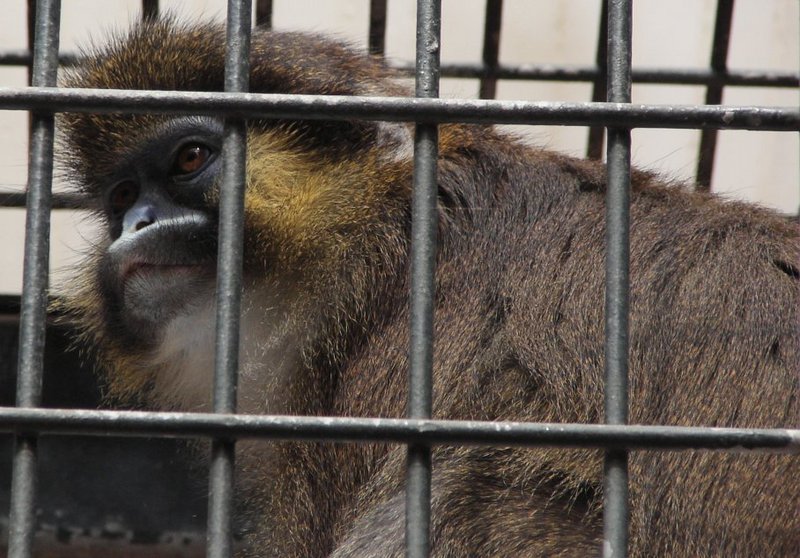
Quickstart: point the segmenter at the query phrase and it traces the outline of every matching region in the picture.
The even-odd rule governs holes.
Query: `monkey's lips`
[[[152,275],[187,275],[202,274],[207,266],[200,264],[159,264],[133,261],[125,264],[122,268],[120,274],[123,284],[127,283],[130,278],[137,275],[143,276]]]
[[[214,280],[214,269],[213,265],[192,262],[168,263],[132,260],[124,262],[120,267],[119,274],[123,295],[125,300],[134,294],[137,298],[145,296],[151,299],[165,299],[174,300],[188,297],[196,289],[202,284]]]
[[[126,327],[133,338],[153,342],[177,316],[189,313],[194,309],[213,300],[216,270],[216,231],[207,217],[191,215],[164,220],[137,231],[125,233],[113,242],[107,251],[104,264],[104,286],[109,297],[109,311],[115,322]]]
[[[118,294],[120,303],[120,318],[134,336],[143,340],[150,339],[156,340],[172,320],[180,315],[189,313],[195,308],[213,299],[214,279],[214,265],[195,263],[156,263],[133,260],[120,266],[118,277],[120,278]]]

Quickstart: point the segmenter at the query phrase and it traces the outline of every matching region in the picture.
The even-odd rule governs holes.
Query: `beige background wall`
[[[596,0],[505,0],[500,58],[503,63],[569,64],[588,65],[594,62],[600,2]],[[727,196],[752,200],[787,213],[796,213],[800,202],[800,144],[798,134],[725,131],[719,137],[713,189]],[[702,68],[708,66],[716,0],[635,0],[633,66]],[[797,71],[800,58],[800,4],[795,0],[737,0],[729,64],[734,69]],[[367,44],[368,0],[275,0],[274,27],[281,29],[308,29],[334,34],[360,45]],[[138,17],[140,0],[63,0],[61,45],[65,52],[101,39],[115,29],[123,29]],[[633,155],[635,164],[688,180],[694,173],[700,132],[688,130],[634,130]],[[443,0],[442,59],[446,62],[476,62],[480,60],[484,0]],[[27,113],[0,110],[0,190],[23,190],[27,177]],[[93,226],[82,213],[59,211],[53,213],[51,260],[55,290],[93,235]],[[24,212],[16,209],[0,209],[0,293],[20,292]],[[498,89],[499,99],[587,101],[591,96],[590,84],[500,82]],[[397,60],[414,60],[414,0],[389,0],[387,55]],[[585,152],[586,130],[572,127],[519,127],[532,142],[580,156]],[[726,88],[724,104],[798,106],[800,99],[797,89]],[[3,16],[0,25],[0,50],[26,48],[25,0],[2,0]],[[633,102],[702,104],[703,87],[639,85],[633,87]],[[161,0],[162,7],[192,17],[223,18],[226,0]],[[447,79],[442,84],[443,96],[477,97],[478,81]],[[25,69],[0,67],[0,86],[24,86],[26,77]],[[69,187],[57,179],[56,190]]]

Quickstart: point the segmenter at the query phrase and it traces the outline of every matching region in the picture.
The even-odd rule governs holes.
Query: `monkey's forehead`
[[[114,37],[105,45],[85,53],[77,67],[66,72],[61,86],[105,89],[223,91],[224,85],[225,29],[221,23],[181,23],[172,18],[141,22],[125,34]],[[406,89],[398,84],[395,73],[385,67],[382,62],[341,42],[313,34],[257,29],[252,36],[250,90],[254,92],[341,95],[406,95]],[[67,156],[64,163],[79,173],[90,166],[95,170],[115,163],[117,150],[131,144],[137,134],[147,132],[170,117],[153,115],[110,115],[67,113],[60,120]]]
[[[222,91],[224,75],[225,31],[221,23],[181,23],[172,18],[141,22],[123,35],[112,37],[106,45],[85,52],[77,69],[68,73],[62,85],[68,87],[175,90]],[[316,34],[255,29],[251,45],[251,91],[261,92],[357,95],[376,88],[394,74],[378,59],[351,47],[345,43]]]

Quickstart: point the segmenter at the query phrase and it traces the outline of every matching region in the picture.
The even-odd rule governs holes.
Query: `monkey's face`
[[[118,165],[99,181],[99,196],[112,243],[102,256],[99,277],[110,318],[132,342],[151,343],[171,319],[205,300],[214,289],[216,240],[216,209],[209,203],[220,173],[221,125],[217,120],[206,118],[173,119],[156,126],[129,149],[119,154]]]
[[[219,191],[221,187],[223,119],[214,117],[129,114],[66,113],[59,116],[62,135],[61,160],[79,190],[91,200],[108,233],[87,260],[78,278],[69,284],[64,308],[110,373],[111,393],[124,397],[149,387],[186,408],[200,408],[207,395],[213,351]],[[325,350],[332,357],[345,341],[330,342],[331,330],[343,331],[342,338],[362,330],[353,326],[362,314],[378,311],[371,301],[377,283],[402,276],[406,258],[411,171],[411,128],[404,123],[266,120],[249,120],[244,223],[242,362],[289,368],[302,356]],[[224,27],[215,25],[187,29],[167,21],[146,22],[68,72],[63,84],[69,87],[163,90],[220,91],[224,81]],[[352,95],[405,93],[377,61],[313,36],[262,31],[253,34],[250,90],[260,92]],[[283,375],[274,370],[259,377],[277,378]],[[184,397],[187,387],[203,396]]]

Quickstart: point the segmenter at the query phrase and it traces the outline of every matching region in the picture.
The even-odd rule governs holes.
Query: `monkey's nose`
[[[150,204],[137,204],[126,213],[123,222],[123,230],[126,232],[136,232],[141,230],[152,224],[156,221],[156,212],[154,207]]]

